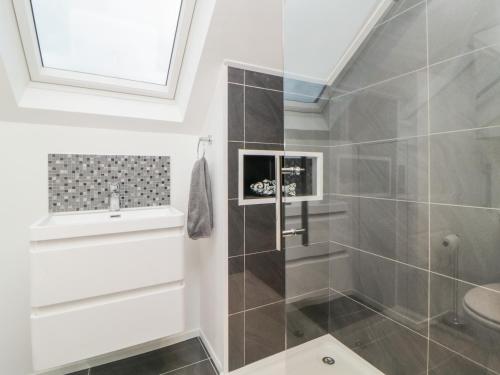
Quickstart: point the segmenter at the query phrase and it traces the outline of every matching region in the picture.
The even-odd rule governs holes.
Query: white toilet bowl
[[[466,328],[480,343],[491,347],[500,345],[500,283],[493,283],[470,289],[465,295],[463,301],[463,307],[465,312]]]

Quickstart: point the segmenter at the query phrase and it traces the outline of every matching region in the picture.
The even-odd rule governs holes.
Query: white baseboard
[[[225,372],[223,372],[223,367],[221,362],[214,350],[210,342],[207,338],[203,331],[200,328],[199,332],[199,336],[201,339],[207,350],[209,355],[214,363],[218,371],[221,375]]]

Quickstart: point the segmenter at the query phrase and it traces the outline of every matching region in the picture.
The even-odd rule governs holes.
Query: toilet
[[[483,343],[489,346],[494,345],[499,345],[500,341],[500,283],[493,283],[470,289],[465,295],[463,301],[463,307],[465,312],[466,326],[472,335],[476,337]],[[491,292],[493,290],[499,293]]]

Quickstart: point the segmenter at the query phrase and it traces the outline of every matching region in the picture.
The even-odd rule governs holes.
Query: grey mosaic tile
[[[114,183],[119,185],[120,207],[124,208],[162,206],[170,204],[170,156],[108,155],[59,154],[48,154],[48,163],[49,212],[62,212],[109,209],[109,184]]]

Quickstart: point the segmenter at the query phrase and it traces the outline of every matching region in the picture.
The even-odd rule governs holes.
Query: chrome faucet
[[[118,183],[111,183],[109,186],[109,193],[110,191],[109,200],[110,203],[109,207],[110,211],[119,211],[120,209],[120,204],[119,187]]]

